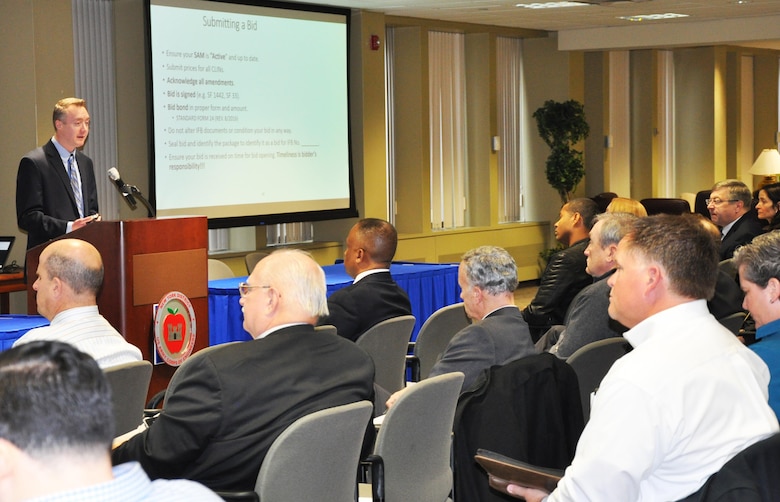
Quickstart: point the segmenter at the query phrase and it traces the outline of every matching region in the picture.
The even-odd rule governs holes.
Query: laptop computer
[[[17,272],[21,271],[20,267],[16,266],[12,267],[6,267],[6,263],[10,255],[10,252],[15,240],[16,236],[0,236],[0,273],[4,273]]]

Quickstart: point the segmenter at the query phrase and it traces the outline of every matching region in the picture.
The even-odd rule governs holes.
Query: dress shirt
[[[696,300],[667,309],[646,319],[624,334],[635,349],[616,361],[602,382],[594,398],[590,419],[578,443],[575,457],[548,501],[661,501],[678,500],[694,492],[729,459],[748,446],[778,430],[778,420],[767,403],[768,369],[764,363],[709,314],[704,300]]]
[[[87,306],[69,309],[61,312],[52,319],[50,325],[34,329],[27,332],[14,343],[15,346],[37,340],[55,340],[70,344],[93,357],[102,369],[117,365],[142,359],[142,354],[139,348],[127,342],[99,312],[97,306]]]
[[[159,502],[217,502],[223,500],[213,492],[199,483],[187,480],[160,480],[150,481],[138,462],[130,462],[113,467],[112,472],[114,479],[103,483],[47,496],[31,499],[27,502],[140,502],[144,501]]]
[[[389,269],[385,268],[380,268],[378,269],[372,269],[364,271],[358,274],[353,281],[353,285],[354,284],[358,282],[366,276],[378,273],[385,272],[389,273],[390,271]]]
[[[749,348],[759,355],[769,368],[771,376],[769,387],[769,403],[777,416],[780,417],[780,319],[778,319],[759,327],[756,332],[756,342],[750,345]]]
[[[739,219],[740,218],[738,218],[733,221],[727,224],[722,227],[721,232],[722,237],[725,237],[731,229]]]
[[[64,168],[69,177],[70,175],[68,169],[68,160],[71,155],[74,155],[74,164],[75,162],[75,155],[76,151],[75,148],[72,152],[68,152],[62,145],[58,143],[54,136],[51,140],[55,147],[63,163]],[[73,221],[67,222],[66,233],[70,233],[72,231]],[[77,168],[77,175],[79,178],[79,186],[81,185],[80,174]],[[84,209],[82,206],[82,210]]]

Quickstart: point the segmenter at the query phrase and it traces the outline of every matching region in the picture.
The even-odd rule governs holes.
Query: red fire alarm
[[[380,44],[380,39],[378,35],[371,35],[370,38],[370,49],[374,51],[379,50]]]

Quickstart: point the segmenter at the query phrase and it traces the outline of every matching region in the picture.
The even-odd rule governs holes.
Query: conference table
[[[460,288],[457,281],[458,273],[458,264],[441,264],[398,262],[393,262],[390,269],[392,277],[408,294],[416,321],[411,340],[416,340],[417,333],[424,322],[433,312],[445,306],[460,302]],[[251,340],[251,336],[243,328],[243,316],[239,302],[238,283],[248,280],[246,276],[214,280],[208,282],[209,326],[210,346],[229,342]],[[354,280],[346,272],[342,263],[323,267],[326,276],[327,294],[331,295],[335,291],[351,284]]]
[[[38,315],[0,315],[0,351],[9,349],[17,339],[31,329],[48,325],[49,321],[45,317]]]

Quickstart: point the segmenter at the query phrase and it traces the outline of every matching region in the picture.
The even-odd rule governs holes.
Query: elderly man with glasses
[[[253,490],[256,478],[266,453],[276,437],[298,418],[323,409],[373,398],[374,367],[370,357],[353,343],[334,334],[316,332],[314,326],[318,318],[327,313],[325,271],[307,254],[298,250],[282,250],[273,253],[259,262],[246,282],[239,287],[245,329],[253,336],[252,341],[227,344],[191,357],[177,371],[167,392],[163,412],[150,426],[117,448],[113,454],[114,464],[136,459],[151,478],[184,478],[198,481],[215,490]]]
[[[757,235],[763,233],[763,225],[752,210],[752,195],[750,189],[742,181],[730,179],[716,183],[712,188],[710,198],[706,200],[708,211],[713,222],[720,227],[722,236],[720,250],[720,260],[731,259],[736,248],[748,243]]]

